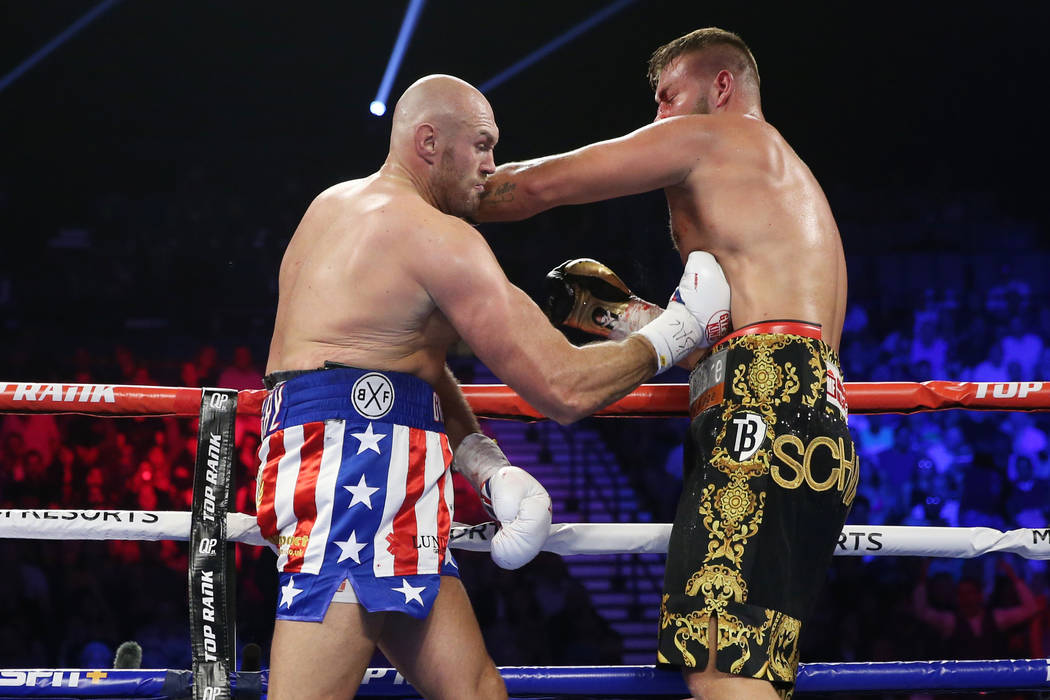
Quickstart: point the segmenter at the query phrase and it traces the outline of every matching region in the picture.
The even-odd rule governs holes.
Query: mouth
[[[473,189],[479,193],[484,191],[484,184],[477,184],[473,186]]]

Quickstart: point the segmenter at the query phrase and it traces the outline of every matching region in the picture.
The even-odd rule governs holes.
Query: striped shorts
[[[448,545],[453,512],[453,488],[450,470],[452,455],[443,427],[439,402],[429,384],[409,374],[342,368],[309,372],[280,383],[268,394],[263,410],[256,516],[262,534],[277,549],[280,584],[276,618],[321,622],[338,589],[347,589],[337,600],[355,600],[370,611],[401,611],[422,619],[428,614],[438,591],[441,575],[458,575]]]

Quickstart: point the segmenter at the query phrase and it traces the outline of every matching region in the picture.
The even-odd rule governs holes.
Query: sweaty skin
[[[724,69],[713,76],[702,56],[695,53],[677,57],[662,71],[656,90],[657,122],[618,139],[601,142],[564,154],[500,166],[486,185],[486,195],[476,218],[480,221],[518,220],[558,205],[584,203],[663,188],[669,204],[671,235],[684,261],[693,250],[707,250],[720,262],[731,287],[731,319],[735,328],[766,320],[789,319],[820,323],[825,342],[838,351],[846,301],[846,268],[840,236],[825,195],[810,170],[775,129],[763,119],[757,93]]]
[[[586,203],[663,188],[668,201],[672,239],[684,262],[691,252],[702,249],[711,253],[722,267],[731,289],[730,314],[735,329],[765,320],[788,319],[821,324],[823,340],[838,351],[846,301],[846,267],[839,233],[825,196],[809,169],[762,115],[757,80],[727,69],[716,47],[681,54],[662,69],[656,88],[657,115],[655,123],[619,138],[593,144],[568,153],[500,166],[487,184],[477,221],[518,220],[555,206]],[[708,626],[710,654],[705,668],[683,668],[683,676],[693,697],[708,700],[771,700],[778,695],[769,682],[720,672],[715,663],[718,622]]]
[[[480,428],[445,361],[448,347],[461,337],[492,371],[538,410],[562,422],[574,421],[625,395],[656,372],[654,347],[642,335],[576,349],[554,328],[530,298],[507,279],[483,237],[461,218],[475,215],[486,178],[494,171],[493,150],[499,135],[488,101],[471,85],[450,76],[428,76],[409,87],[394,109],[389,156],[377,173],[326,189],[309,207],[288,246],[279,273],[279,301],[266,372],[320,368],[326,360],[363,368],[409,373],[431,383],[439,397],[451,446]],[[369,612],[357,604],[333,603],[321,623],[277,619],[271,649],[269,697],[273,699],[354,697],[376,645],[424,697],[463,700],[499,700],[507,697],[503,682],[487,652],[461,581],[445,576],[429,616],[423,621],[398,613]]]
[[[279,274],[279,303],[266,371],[319,368],[326,359],[364,368],[391,370],[414,374],[438,388],[449,381],[444,368],[447,348],[461,336],[487,366],[538,410],[562,422],[574,421],[617,399],[653,375],[656,365],[652,346],[640,336],[578,348],[567,342],[526,294],[508,281],[483,237],[460,217],[475,214],[486,177],[494,171],[492,152],[499,135],[488,102],[475,89],[459,80],[442,76],[411,87],[395,109],[390,156],[377,174],[331,187],[313,201],[288,246]]]

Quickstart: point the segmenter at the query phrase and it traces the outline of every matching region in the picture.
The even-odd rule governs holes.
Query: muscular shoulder
[[[682,116],[664,120],[668,132],[673,133],[681,140],[690,139],[700,142],[708,149],[720,146],[735,149],[745,146],[760,147],[782,140],[776,129],[763,120],[737,114],[699,114]]]
[[[458,260],[475,258],[480,254],[491,254],[489,247],[478,230],[464,220],[457,217],[445,214],[427,205],[414,208],[409,220],[402,220],[407,227],[405,235],[412,248],[418,252],[417,261],[427,265],[434,264],[452,265]]]

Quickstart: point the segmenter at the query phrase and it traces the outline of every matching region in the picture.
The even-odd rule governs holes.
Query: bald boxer
[[[723,268],[731,289],[730,319],[706,318],[708,324],[730,323],[735,330],[691,374],[691,427],[687,445],[684,489],[672,533],[661,613],[658,662],[680,667],[695,698],[764,698],[789,693],[796,677],[799,632],[812,607],[857,486],[857,459],[849,435],[837,353],[846,304],[846,268],[839,232],[824,194],[810,170],[762,114],[757,63],[738,35],[708,27],[680,37],[654,51],[648,68],[657,106],[656,122],[624,136],[558,155],[500,166],[488,182],[478,221],[518,220],[555,206],[589,202],[663,188],[669,204],[672,240],[684,260],[702,250],[711,254]],[[572,261],[555,272],[556,284],[565,284],[602,311],[586,315],[569,306],[557,313],[576,326],[618,331],[625,321],[648,318],[647,308],[594,261]]]
[[[728,304],[728,288],[711,256],[696,256],[669,310],[621,341],[573,347],[551,326],[528,296],[509,283],[482,236],[462,218],[475,215],[486,178],[494,171],[493,150],[500,135],[487,100],[469,84],[449,76],[428,76],[408,88],[394,108],[389,155],[377,173],[329,188],[310,205],[286,250],[279,274],[279,300],[267,367],[268,394],[263,415],[258,518],[260,529],[278,550],[279,594],[268,690],[271,698],[353,698],[376,645],[424,697],[460,700],[506,698],[503,683],[485,647],[447,544],[453,511],[450,464],[468,476],[502,525],[491,546],[498,565],[520,567],[539,551],[550,529],[550,500],[540,484],[515,466],[482,433],[445,361],[448,347],[461,337],[485,364],[539,411],[567,424],[617,399],[697,347],[714,341],[696,319]]]

